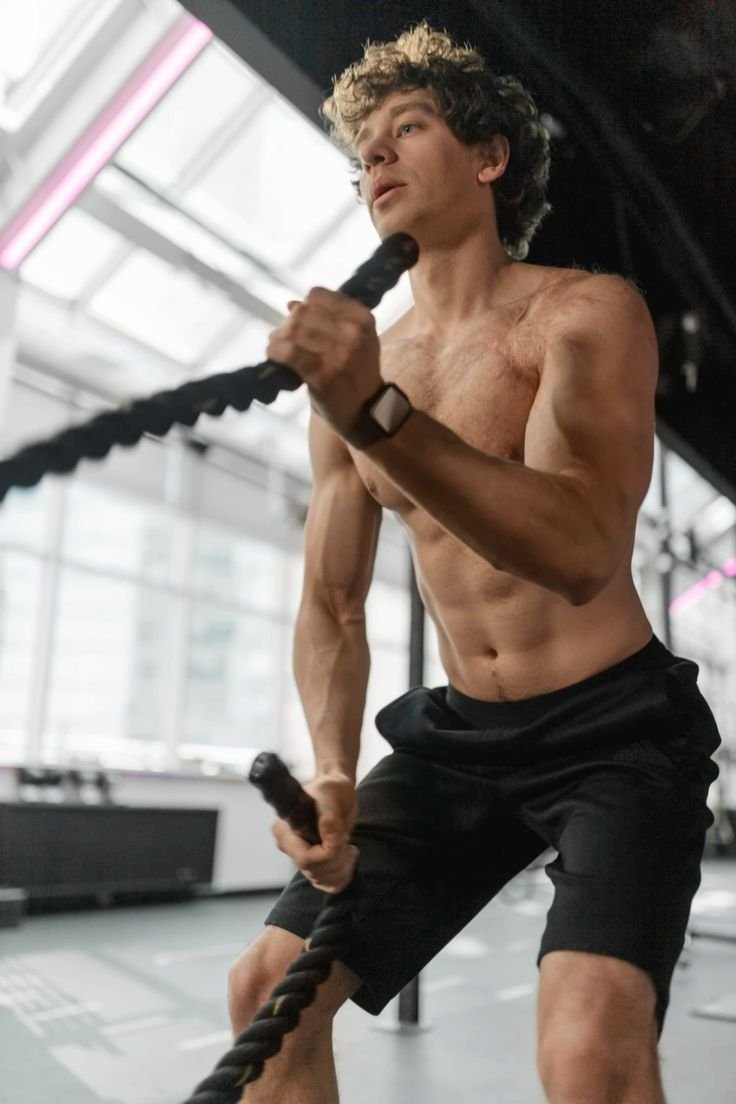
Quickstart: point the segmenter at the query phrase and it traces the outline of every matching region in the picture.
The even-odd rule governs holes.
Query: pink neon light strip
[[[711,570],[708,574],[687,589],[670,603],[669,609],[672,614],[676,614],[697,601],[707,592],[720,586],[726,577],[736,577],[736,555],[725,561],[720,570],[716,569]]]
[[[75,143],[36,191],[0,233],[0,268],[15,269],[75,200],[213,37],[210,29],[187,14],[183,14],[83,134]]]

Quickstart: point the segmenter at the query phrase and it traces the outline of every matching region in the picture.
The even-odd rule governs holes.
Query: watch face
[[[389,386],[371,407],[371,417],[386,433],[390,433],[406,415],[411,406],[406,398],[397,388]]]

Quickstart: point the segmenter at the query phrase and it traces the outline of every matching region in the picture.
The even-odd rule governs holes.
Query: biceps
[[[618,381],[597,379],[593,364],[588,363],[575,372],[571,364],[565,371],[558,367],[554,384],[543,393],[541,388],[527,424],[526,464],[539,470],[566,476],[576,481],[599,534],[607,540],[616,543],[627,533],[645,496],[651,477],[655,423],[654,416],[653,384],[645,378],[636,379],[627,387],[621,372]]]
[[[654,415],[643,405],[629,400],[612,402],[604,415],[589,419],[570,417],[562,420],[559,441],[556,451],[556,461],[559,472],[576,480],[585,490],[600,532],[613,538],[634,520],[650,483],[653,459]]]

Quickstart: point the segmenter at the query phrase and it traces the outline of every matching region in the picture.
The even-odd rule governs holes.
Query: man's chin
[[[385,215],[381,214],[378,219],[372,218],[373,225],[382,241],[396,232],[404,232],[415,236],[421,232],[422,220],[415,214],[405,212],[395,213],[386,211]]]
[[[381,241],[384,241],[396,233],[405,233],[413,235],[412,232],[406,225],[397,223],[396,225],[383,225],[380,227],[376,227],[377,232]]]

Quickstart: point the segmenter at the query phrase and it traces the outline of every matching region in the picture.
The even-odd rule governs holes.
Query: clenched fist
[[[331,894],[342,892],[352,880],[359,853],[357,848],[348,842],[358,813],[354,782],[349,777],[332,772],[318,775],[303,788],[314,798],[317,807],[319,844],[310,845],[282,819],[275,820],[271,830],[279,849],[290,857],[316,889]]]
[[[380,346],[372,313],[357,301],[338,292],[318,287],[311,289],[303,301],[293,301],[288,304],[289,315],[270,335],[267,352],[269,358],[292,369],[308,386],[313,409],[339,434],[348,433],[355,422],[362,404],[374,395],[384,383],[380,371]]]

